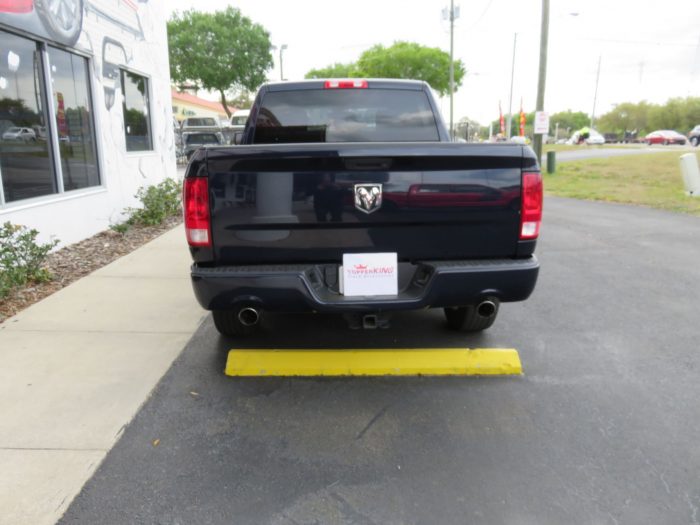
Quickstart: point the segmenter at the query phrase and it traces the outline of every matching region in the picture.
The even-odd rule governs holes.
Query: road
[[[622,156],[656,153],[667,152],[676,152],[680,155],[684,153],[695,151],[694,148],[686,146],[645,146],[637,147],[633,146],[619,147],[593,147],[581,146],[581,149],[556,152],[556,158],[558,162],[562,162],[598,158],[608,158]],[[546,155],[542,156],[542,165],[546,165]]]
[[[538,253],[542,264],[540,282],[530,302],[503,306],[494,328],[480,336],[465,336],[445,331],[440,311],[398,314],[389,330],[351,332],[339,318],[315,316],[269,317],[262,335],[246,342],[220,339],[209,320],[203,324],[60,523],[68,524],[120,523],[205,524],[558,524],[700,524],[700,448],[698,327],[692,314],[700,309],[700,218],[636,207],[548,198]],[[227,350],[233,346],[260,347],[467,346],[519,348],[525,375],[514,378],[455,378],[233,379],[222,375]]]

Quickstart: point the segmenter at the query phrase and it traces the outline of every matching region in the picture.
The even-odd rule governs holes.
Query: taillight
[[[524,240],[529,239],[536,239],[539,233],[542,216],[543,198],[543,186],[541,172],[527,172],[522,174],[522,203],[521,212],[520,239]]]
[[[353,88],[368,88],[368,84],[367,80],[327,80],[324,85],[325,89],[334,89],[338,88],[342,89]]]
[[[187,240],[190,246],[199,247],[211,247],[211,226],[209,205],[208,184],[208,179],[201,177],[186,178],[184,182],[183,197],[183,206],[184,220]]]

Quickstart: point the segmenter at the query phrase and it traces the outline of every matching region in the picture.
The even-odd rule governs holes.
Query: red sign
[[[62,93],[58,92],[56,93],[57,101],[57,124],[59,132],[59,135],[63,137],[68,135],[68,128],[66,120],[64,99]]]

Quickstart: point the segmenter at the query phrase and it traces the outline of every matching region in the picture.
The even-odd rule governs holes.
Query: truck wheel
[[[259,327],[261,316],[260,311],[256,320],[251,319],[245,323],[241,321],[241,312],[243,308],[231,310],[213,310],[212,313],[215,326],[219,333],[226,336],[247,336],[253,334]]]
[[[444,311],[449,329],[470,332],[477,332],[487,329],[492,326],[496,319],[500,303],[496,300],[489,300],[479,304],[461,307],[445,308]]]

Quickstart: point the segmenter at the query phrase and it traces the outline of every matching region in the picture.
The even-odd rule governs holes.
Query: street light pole
[[[279,55],[280,69],[280,80],[284,81],[283,68],[283,51],[287,49],[288,45],[284,44],[280,47]]]
[[[536,107],[536,111],[543,111],[544,107],[544,99],[546,79],[547,57],[548,36],[549,16],[549,0],[542,0],[542,16],[541,25],[540,48],[539,66],[538,85]],[[533,146],[538,163],[541,162],[543,134],[535,134]]]
[[[512,101],[514,81],[514,72],[516,51],[517,33],[514,34],[513,54],[512,59],[511,82],[510,90],[509,103],[507,125],[507,138],[510,139],[511,135],[512,109]]]
[[[598,63],[595,88],[594,94],[592,114],[591,115],[590,127],[592,128],[594,127],[595,115],[597,101],[597,97],[599,81],[601,65],[602,55],[599,55],[599,59]]]

